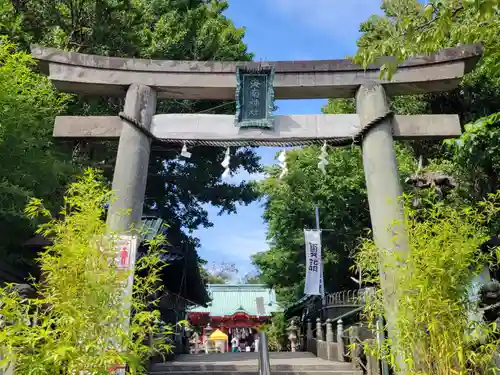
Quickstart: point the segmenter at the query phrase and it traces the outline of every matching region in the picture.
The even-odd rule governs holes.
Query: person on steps
[[[233,337],[231,341],[232,349],[233,354],[234,352],[238,352],[239,345],[239,341],[237,337]]]

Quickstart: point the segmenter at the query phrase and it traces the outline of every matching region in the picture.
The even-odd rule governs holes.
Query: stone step
[[[226,364],[222,365],[209,364],[189,365],[185,364],[181,365],[157,364],[150,369],[149,375],[176,375],[199,374],[222,375],[234,375],[238,374],[249,375],[258,375],[258,366],[252,365],[237,365],[239,364],[229,365]],[[327,365],[323,364],[316,365],[312,364],[302,365],[297,364],[289,365],[271,365],[271,374],[288,375],[362,375],[362,371],[352,370],[352,364],[348,363],[333,362]]]
[[[259,375],[258,370],[254,371],[242,371],[238,370],[228,371],[219,371],[221,370],[213,371],[200,370],[196,371],[160,371],[153,370],[149,372],[149,375],[178,375],[199,374],[222,375]],[[293,370],[275,371],[271,370],[271,375],[277,374],[280,375],[363,375],[362,371],[355,370],[339,369],[333,369],[328,371],[324,370],[317,370],[319,371],[309,370],[301,371]]]
[[[187,375],[191,374],[230,375],[258,375],[258,353],[220,353],[218,354],[180,355],[171,362],[153,364],[150,369],[149,375]],[[269,355],[271,367],[271,375],[362,375],[361,371],[354,370],[351,363],[328,361],[318,358],[311,353],[303,352],[283,352],[275,353],[271,352]]]
[[[161,371],[170,373],[175,372],[205,371],[210,372],[229,372],[234,371],[251,372],[258,371],[258,365],[245,365],[235,363],[234,365],[224,364],[177,364],[173,365],[168,363],[154,364],[151,368],[155,371]],[[352,363],[331,362],[327,364],[307,364],[303,365],[299,364],[294,364],[290,365],[284,364],[271,364],[271,371],[320,371],[341,370],[352,370]]]

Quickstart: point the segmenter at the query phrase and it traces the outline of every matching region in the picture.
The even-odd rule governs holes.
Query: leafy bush
[[[474,208],[459,209],[436,200],[428,199],[424,210],[417,211],[411,207],[411,197],[405,197],[410,250],[407,259],[398,259],[396,255],[380,252],[370,238],[362,241],[356,260],[363,270],[365,282],[380,285],[379,260],[383,255],[385,265],[394,273],[398,288],[398,308],[394,324],[396,344],[392,354],[387,354],[390,341],[386,340],[381,347],[365,348],[380,357],[384,356],[395,367],[395,353],[406,364],[409,374],[433,374],[440,375],[478,373],[490,365],[497,343],[493,336],[496,328],[470,319],[477,307],[470,295],[471,279],[479,274],[485,265],[494,261],[493,254],[484,254],[479,249],[481,244],[490,238],[487,228],[488,222],[498,214],[500,193],[496,193]],[[368,323],[374,325],[376,318],[384,315],[382,291],[379,291],[367,304],[365,311]],[[481,340],[475,335],[477,331],[482,333]],[[469,373],[471,367],[476,369]]]
[[[288,345],[287,322],[285,318],[284,313],[281,312],[273,314],[270,322],[262,327],[262,330],[267,333],[268,337],[268,345],[270,351],[283,351],[287,349]]]
[[[65,197],[65,205],[55,219],[38,199],[32,199],[26,209],[27,215],[32,218],[41,215],[50,219],[39,227],[38,232],[51,239],[53,244],[45,249],[38,260],[42,273],[42,281],[35,283],[38,299],[25,300],[11,288],[0,289],[0,314],[3,318],[3,324],[0,328],[0,341],[7,355],[0,367],[8,362],[15,361],[15,375],[90,374],[108,374],[108,370],[118,364],[128,364],[131,374],[144,373],[144,361],[155,351],[165,352],[170,347],[157,341],[150,347],[145,339],[169,333],[168,328],[162,328],[155,300],[151,298],[161,292],[160,273],[164,265],[160,258],[160,248],[163,238],[156,238],[149,243],[148,253],[137,261],[132,304],[134,313],[131,319],[129,330],[124,328],[128,322],[128,314],[123,311],[123,285],[129,275],[129,271],[117,271],[115,264],[115,239],[107,235],[104,219],[105,205],[111,198],[111,193],[99,173],[89,169],[85,174],[70,186]]]
[[[500,173],[500,156],[498,152],[500,145],[500,112],[479,119],[465,125],[465,131],[459,138],[446,140],[445,143],[451,152],[455,166],[455,172],[463,182],[459,187],[462,195],[466,197],[470,200],[480,200],[487,196],[487,194],[495,192],[500,183],[499,175]]]

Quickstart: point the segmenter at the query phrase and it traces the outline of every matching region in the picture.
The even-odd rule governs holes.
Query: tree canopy
[[[56,142],[50,137],[54,118],[57,114],[76,115],[116,115],[123,107],[123,98],[59,96],[54,93],[48,80],[25,68],[14,68],[13,64],[3,65],[4,59],[29,61],[26,51],[31,43],[84,53],[147,58],[196,60],[250,60],[252,56],[243,41],[244,29],[235,27],[223,14],[228,5],[227,1],[215,0],[146,0],[128,1],[106,0],[63,1],[49,0],[18,1],[0,0],[0,33],[16,44],[4,49],[1,68],[4,103],[10,103],[1,124],[9,122],[2,132],[2,154],[9,163],[1,165],[24,179],[23,185],[13,176],[8,186],[18,184],[16,203],[21,207],[26,201],[26,195],[44,197],[47,191],[53,192],[54,203],[61,197],[58,188],[72,175],[72,170],[61,170],[66,160],[76,167],[95,166],[104,169],[106,177],[111,178],[117,142],[74,142],[65,144],[65,154],[55,161],[52,148]],[[191,234],[197,228],[211,225],[204,204],[210,204],[219,207],[221,212],[235,213],[237,204],[248,204],[256,198],[255,192],[244,182],[238,185],[230,184],[221,180],[224,149],[197,147],[189,160],[179,158],[180,149],[155,149],[151,157],[146,199],[146,211],[161,216],[169,226],[169,242],[174,246],[197,246],[199,241]],[[163,100],[157,106],[158,113],[231,113],[234,109],[231,103],[217,110],[210,109],[222,103],[212,101]],[[252,173],[260,170],[257,156],[251,148],[232,149],[231,167],[233,171],[240,168]],[[16,224],[25,235],[32,232],[24,219],[11,216],[9,220],[19,220]],[[14,156],[29,149],[40,154],[21,156],[26,163],[14,162]],[[25,189],[33,186],[43,191],[32,192]],[[8,57],[14,50],[19,52],[13,57]],[[25,100],[28,94],[34,95],[29,100]],[[20,237],[16,234],[12,240],[17,241]],[[23,89],[23,82],[29,85]]]
[[[211,266],[204,265],[200,265],[201,274],[206,284],[228,284],[234,275],[238,273],[238,270],[234,264],[222,262],[223,263],[212,263]]]
[[[380,60],[386,63],[380,73],[390,75],[395,70],[395,63],[417,54],[434,53],[439,49],[459,44],[482,42],[484,46],[484,56],[474,71],[467,75],[458,89],[449,92],[390,98],[391,109],[397,114],[458,113],[465,133],[457,139],[445,141],[408,141],[396,143],[397,158],[404,189],[417,195],[416,199],[429,192],[416,190],[413,186],[405,182],[407,177],[416,173],[442,173],[456,180],[457,188],[444,198],[448,204],[463,206],[477,202],[498,189],[498,172],[500,168],[497,143],[500,120],[500,79],[500,48],[498,36],[500,32],[498,0],[466,1],[444,0],[429,0],[425,6],[418,0],[385,0],[382,6],[383,14],[373,16],[359,26],[362,34],[358,41],[358,50],[353,60],[362,65],[373,63],[386,56],[395,56],[395,60]],[[288,176],[279,181],[276,169],[260,186],[260,192],[265,198],[264,218],[269,227],[270,250],[256,255],[254,261],[264,281],[277,287],[279,298],[286,303],[302,297],[305,274],[305,257],[303,228],[314,228],[314,203],[320,206],[321,227],[329,230],[323,233],[323,245],[326,249],[325,270],[325,285],[327,292],[355,286],[349,283],[349,271],[359,238],[370,225],[363,173],[359,149],[329,149],[327,175],[323,176],[317,167],[319,152],[318,147],[307,147],[287,152]],[[355,113],[354,99],[331,100],[322,110],[326,113]],[[491,233],[496,233],[498,224],[493,221],[489,222]],[[423,165],[418,167],[420,157]]]
[[[478,65],[472,72],[465,76],[460,87],[450,92],[407,97],[401,97],[393,99],[393,105],[397,113],[411,114],[418,113],[459,113],[464,132],[460,138],[443,143],[429,142],[413,143],[417,153],[427,159],[448,160],[453,162],[453,176],[458,179],[462,202],[476,202],[486,197],[488,193],[494,193],[498,187],[497,172],[500,166],[496,157],[497,151],[496,140],[498,132],[500,105],[500,43],[498,36],[500,32],[500,10],[498,0],[464,1],[447,0],[443,1],[429,1],[425,6],[416,0],[388,0],[383,3],[384,16],[373,16],[361,25],[362,35],[358,41],[358,50],[353,60],[362,64],[372,63],[382,56],[395,56],[399,61],[415,54],[435,53],[438,49],[469,43],[482,43],[484,47],[484,54]]]
[[[353,263],[352,257],[360,236],[370,227],[370,221],[361,153],[359,149],[349,147],[335,148],[328,148],[328,160],[327,173],[323,174],[317,166],[320,148],[315,145],[301,149],[297,148],[287,152],[287,162],[288,174],[280,180],[280,169],[274,166],[268,170],[269,177],[258,185],[264,200],[264,219],[268,225],[269,251],[254,254],[253,262],[259,270],[262,281],[275,287],[280,301],[285,304],[292,303],[303,295],[306,268],[305,263],[304,228],[316,229],[315,204],[319,207],[320,224],[322,235],[325,291],[335,291],[356,287],[350,276],[357,276],[349,270]],[[401,146],[397,148],[400,164],[400,169],[403,182],[416,168],[416,164],[409,149]],[[324,111],[334,110],[333,104]]]
[[[22,252],[21,244],[32,234],[32,226],[23,212],[29,198],[36,196],[47,200],[50,208],[55,208],[59,202],[57,196],[62,194],[69,177],[73,171],[69,157],[66,161],[62,150],[51,140],[53,121],[55,116],[65,111],[69,96],[56,93],[48,79],[33,72],[34,60],[27,54],[16,50],[16,46],[3,37],[0,40],[0,120],[0,191],[0,234],[2,238],[0,253],[3,259],[12,264],[24,263],[27,254]]]

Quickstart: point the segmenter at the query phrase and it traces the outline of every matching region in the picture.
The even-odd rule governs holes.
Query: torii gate
[[[388,116],[387,96],[447,91],[457,87],[463,75],[472,70],[483,52],[480,45],[471,45],[443,50],[434,55],[411,58],[401,65],[390,81],[380,78],[380,66],[370,66],[365,70],[347,60],[268,62],[214,62],[147,60],[98,56],[62,51],[36,46],[32,47],[32,54],[58,89],[66,92],[91,95],[126,96],[123,117],[56,117],[53,137],[71,139],[83,138],[88,139],[120,138],[112,186],[117,198],[110,206],[108,217],[109,228],[114,231],[126,233],[132,225],[138,224],[142,213],[151,145],[151,137],[167,142],[225,146],[272,145],[297,145],[326,140],[334,143],[337,139],[355,138],[366,125],[375,125],[364,132],[361,143],[372,227],[375,242],[378,247],[403,255],[408,252],[408,242],[405,230],[401,225],[388,230],[393,223],[403,223],[403,208],[398,199],[402,193],[393,143],[393,139],[443,139],[459,136],[461,132],[458,115],[445,115]],[[356,97],[357,114],[307,115],[276,116],[273,123],[235,126],[233,115],[155,114],[157,98],[233,100],[240,94],[240,71],[257,72],[268,70],[268,78],[274,78],[273,92],[276,99],[345,98]],[[381,280],[388,317],[390,336],[395,319],[397,286],[394,282],[394,275],[381,259]],[[124,216],[120,213],[128,209],[132,214]],[[261,112],[264,118],[270,111]]]

